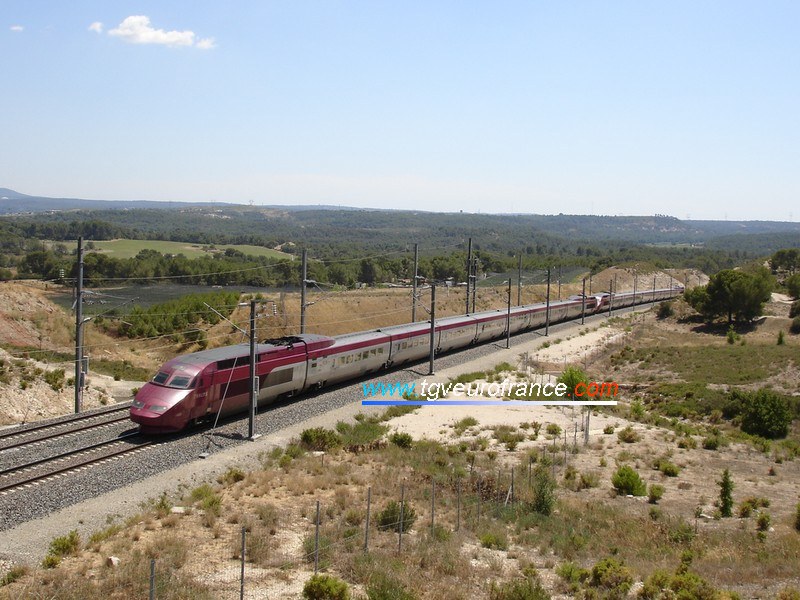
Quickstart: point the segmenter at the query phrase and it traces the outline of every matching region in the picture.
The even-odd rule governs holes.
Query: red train
[[[276,399],[356,378],[394,366],[426,358],[430,351],[430,322],[418,322],[333,337],[311,334],[287,337],[256,345],[256,373],[259,378],[258,405],[262,406]],[[217,414],[226,415],[244,411],[249,407],[249,344],[240,344],[175,357],[163,365],[153,379],[139,390],[130,409],[130,417],[146,433],[173,432]],[[435,330],[436,352],[444,352],[506,336],[507,310],[496,310],[437,319]],[[601,312],[612,306],[618,308],[668,299],[683,293],[682,286],[637,293],[598,294],[586,298],[586,315]],[[511,333],[542,327],[546,319],[546,304],[512,307],[510,319]],[[580,318],[583,301],[582,296],[573,296],[568,299],[550,303],[550,323]]]

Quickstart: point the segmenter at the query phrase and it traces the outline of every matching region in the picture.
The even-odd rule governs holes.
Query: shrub
[[[616,473],[612,476],[612,484],[620,495],[644,496],[646,493],[646,485],[636,471],[628,465],[624,465],[618,469]]]
[[[499,584],[493,582],[489,591],[489,600],[549,600],[550,596],[542,586],[538,579],[529,577],[524,579],[517,579]]]
[[[795,300],[790,307],[789,318],[793,318],[798,317],[800,316],[800,300]]]
[[[407,449],[411,447],[413,443],[413,438],[410,434],[403,432],[395,432],[390,436],[389,441],[398,447]]]
[[[232,467],[227,470],[228,471],[217,479],[221,483],[232,484],[241,481],[245,478],[245,474],[243,470],[237,467]]]
[[[799,502],[796,508],[795,521],[794,526],[797,531],[800,532],[800,504]]]
[[[508,540],[504,531],[498,530],[482,533],[479,538],[482,547],[492,549],[507,550],[508,546]]]
[[[27,566],[22,565],[20,566],[16,566],[10,569],[0,580],[0,587],[8,585],[27,575],[30,571]]]
[[[368,600],[416,600],[416,596],[411,592],[405,589],[401,582],[393,576],[382,573],[373,573],[366,587],[366,591]]]
[[[339,436],[335,431],[321,427],[314,428],[306,429],[301,433],[301,443],[304,448],[314,451],[325,451],[337,447],[342,444]]]
[[[44,380],[54,391],[58,392],[62,390],[64,385],[65,379],[65,373],[64,369],[55,369],[55,370],[44,372]]]
[[[721,435],[716,434],[715,435],[711,435],[704,438],[702,444],[703,448],[707,450],[716,450],[723,444]]]
[[[757,530],[763,532],[769,531],[771,520],[769,513],[765,512],[759,514],[757,521]]]
[[[589,571],[570,561],[568,561],[558,566],[555,571],[558,576],[567,584],[569,591],[574,592],[578,591],[580,585],[586,581],[591,575]]]
[[[747,433],[771,439],[781,438],[786,436],[792,421],[792,417],[787,400],[779,395],[769,390],[762,389],[754,394],[749,394],[747,400],[742,404],[741,421],[741,429]]]
[[[603,434],[608,435],[609,435],[613,434],[615,429],[613,425],[610,424],[605,426],[603,430]]]
[[[677,477],[680,472],[680,468],[672,462],[665,460],[661,460],[658,464],[658,468],[660,472],[669,477]]]
[[[657,318],[662,320],[673,316],[674,312],[673,307],[673,303],[669,301],[664,301],[659,304],[657,311]]]
[[[621,442],[628,443],[633,443],[639,441],[641,438],[639,434],[629,425],[618,432],[618,438]]]
[[[392,500],[388,504],[378,515],[378,529],[381,531],[391,531],[400,532],[401,522],[401,508],[399,503]],[[415,510],[408,501],[405,500],[402,513],[402,531],[409,531],[412,527],[417,517]]]
[[[777,341],[777,345],[784,345],[785,343],[785,335],[783,331],[784,330],[780,330],[778,334]]]
[[[559,437],[562,431],[561,427],[557,424],[553,423],[549,423],[546,428],[546,433],[553,437]]]
[[[77,530],[71,530],[67,535],[54,538],[50,543],[49,550],[49,554],[56,557],[61,557],[76,554],[80,547],[80,537]]]
[[[800,334],[800,316],[798,316],[793,318],[792,322],[789,329],[790,333],[795,334],[795,335]]]
[[[651,484],[649,488],[648,496],[648,500],[650,504],[657,504],[659,500],[663,497],[664,491],[664,487],[660,485],[656,484]]]
[[[622,562],[614,558],[605,558],[598,562],[592,569],[590,583],[591,587],[602,588],[617,597],[624,597],[630,589],[634,581],[632,573],[628,567]]]
[[[726,468],[723,472],[722,479],[717,483],[720,487],[720,498],[719,502],[720,512],[722,517],[731,517],[732,515],[733,500],[732,493],[734,486],[733,482],[730,476],[729,470]]]
[[[555,503],[555,495],[556,483],[549,471],[546,467],[541,466],[537,466],[534,474],[533,483],[531,509],[538,513],[547,516],[552,513]]]
[[[455,432],[459,435],[461,435],[469,428],[475,426],[479,424],[478,420],[471,416],[467,416],[455,423],[454,428]]]
[[[318,574],[311,577],[305,584],[303,588],[303,597],[307,600],[349,600],[350,596],[349,590],[347,584],[343,581],[333,576],[324,574]]]
[[[679,439],[678,443],[678,447],[684,449],[694,449],[697,447],[697,443],[695,439],[691,435],[687,435]]]

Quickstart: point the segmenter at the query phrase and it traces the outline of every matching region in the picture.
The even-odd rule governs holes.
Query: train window
[[[376,356],[377,355],[377,351],[376,349],[372,349],[370,352],[370,353],[372,356]]]
[[[353,362],[353,355],[348,355],[346,358],[346,363],[349,364]]]
[[[158,372],[156,376],[154,376],[153,381],[154,383],[161,384],[163,385],[167,380],[169,378],[169,374],[166,372]]]
[[[192,387],[192,377],[186,376],[176,376],[172,378],[169,384],[169,387],[185,389]]]
[[[361,356],[362,359],[368,359],[369,357],[369,351],[364,351]]]
[[[317,361],[315,360],[313,360],[310,365],[311,368],[316,368],[317,366]]]
[[[217,370],[225,370],[230,369],[237,365],[237,360],[239,365],[246,364],[249,362],[249,358],[245,357],[238,357],[236,358],[226,359],[217,362]]]

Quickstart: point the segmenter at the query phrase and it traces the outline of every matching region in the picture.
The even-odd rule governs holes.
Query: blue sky
[[[1,123],[0,185],[28,194],[113,199],[253,201],[257,204],[333,204],[452,211],[605,214],[671,214],[680,218],[800,220],[800,3],[713,1],[629,2],[307,1],[73,2],[4,0],[0,14]]]

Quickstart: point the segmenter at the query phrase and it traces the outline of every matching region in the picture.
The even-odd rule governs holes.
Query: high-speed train
[[[393,326],[333,337],[313,334],[302,334],[256,344],[256,374],[259,378],[258,405],[262,406],[280,398],[354,379],[395,366],[424,359],[430,354],[430,321]],[[130,410],[130,417],[146,433],[174,432],[218,414],[222,416],[244,411],[249,407],[249,344],[244,343],[179,356],[163,364],[153,379],[138,390]],[[436,319],[434,339],[436,353],[446,352],[506,336],[507,310],[494,310]],[[669,299],[683,293],[683,286],[641,292],[603,293],[585,297],[579,295],[549,304],[550,324],[579,318],[583,311],[588,315],[608,310]],[[543,303],[511,308],[510,329],[511,334],[544,326],[547,318],[547,305]]]

